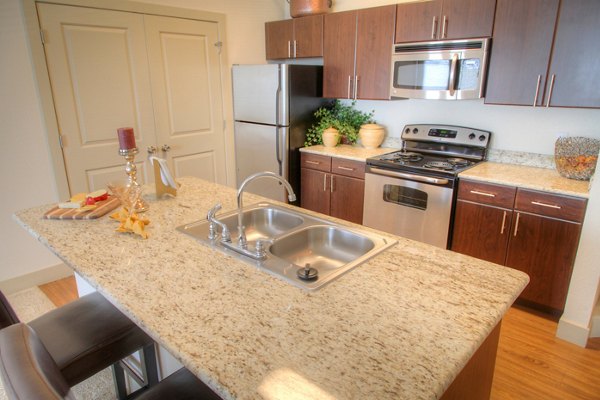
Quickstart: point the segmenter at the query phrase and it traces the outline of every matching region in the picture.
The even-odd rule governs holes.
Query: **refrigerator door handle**
[[[282,173],[282,167],[283,161],[282,157],[281,144],[281,132],[280,134],[281,127],[277,126],[276,129],[276,144],[275,142],[276,148],[276,158],[278,163],[279,169],[279,174],[281,177]]]

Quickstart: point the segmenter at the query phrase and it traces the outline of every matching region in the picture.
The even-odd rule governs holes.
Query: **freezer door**
[[[236,65],[232,66],[233,82],[234,120],[275,125],[286,125],[290,122],[287,117],[287,83],[280,76],[286,76],[288,67],[277,64],[268,64],[266,65]]]
[[[286,128],[235,121],[235,144],[236,158],[237,188],[249,175],[263,171],[270,171],[282,175],[285,179],[287,176],[287,167],[285,167],[287,159],[286,140]],[[286,193],[284,187],[278,182],[273,179],[260,178],[253,181],[246,187],[246,191],[264,196],[273,200],[286,201]]]

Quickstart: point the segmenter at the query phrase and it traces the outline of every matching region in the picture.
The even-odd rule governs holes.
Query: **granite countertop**
[[[212,249],[175,230],[177,226],[204,218],[207,210],[219,201],[227,211],[235,208],[235,189],[194,178],[180,178],[179,196],[156,201],[149,194],[150,210],[144,214],[152,221],[148,227],[149,239],[115,232],[117,223],[107,217],[86,221],[44,220],[41,215],[51,206],[42,206],[15,213],[18,222],[147,332],[201,379],[226,399],[252,399],[299,398],[322,399],[434,399],[441,396],[479,346],[498,323],[527,283],[527,276],[518,271],[399,237],[397,245],[315,292],[306,292],[237,259]],[[244,203],[248,205],[265,199],[248,194]],[[357,226],[337,220],[342,225]]]
[[[360,161],[365,161],[367,158],[376,156],[398,150],[394,148],[385,148],[367,149],[361,146],[341,145],[334,147],[326,147],[322,145],[314,145],[316,146],[305,147],[300,149],[301,152],[309,153],[353,160]]]
[[[490,162],[483,162],[459,174],[459,178],[513,186],[579,197],[588,198],[589,194],[589,182],[570,179],[561,176],[556,170],[519,165]]]

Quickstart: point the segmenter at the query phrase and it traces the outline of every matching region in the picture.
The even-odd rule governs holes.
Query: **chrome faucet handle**
[[[241,248],[246,249],[247,247],[247,240],[245,232],[245,226],[241,225],[238,225],[238,235],[239,233],[238,239],[238,243]]]
[[[231,236],[227,225],[217,220],[215,215],[222,207],[220,203],[218,203],[212,208],[208,211],[207,215],[207,219],[210,223],[209,228],[209,236],[208,236],[210,240],[215,240],[217,236],[215,224],[221,227],[221,240],[225,242],[231,242]]]

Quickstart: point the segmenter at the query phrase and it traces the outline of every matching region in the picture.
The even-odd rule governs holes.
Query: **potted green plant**
[[[376,122],[373,120],[374,110],[368,113],[363,112],[355,108],[356,101],[346,104],[336,99],[330,104],[315,111],[314,115],[317,121],[308,129],[304,145],[309,146],[323,144],[323,131],[329,128],[334,128],[338,130],[342,138],[342,143],[352,144],[356,143],[361,125]]]

